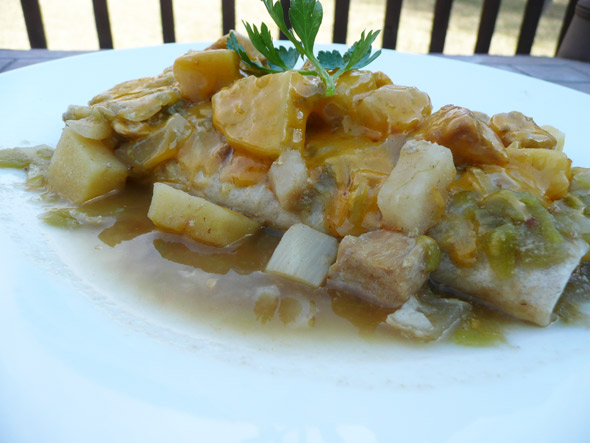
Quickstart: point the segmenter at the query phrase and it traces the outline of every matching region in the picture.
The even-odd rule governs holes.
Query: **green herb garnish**
[[[256,49],[268,59],[268,65],[262,65],[251,60],[243,47],[239,44],[235,35],[231,31],[226,47],[235,51],[246,66],[254,70],[265,74],[282,72],[293,69],[300,56],[307,59],[315,69],[298,71],[304,75],[318,75],[326,85],[326,96],[332,96],[335,91],[335,80],[344,73],[353,69],[361,69],[376,59],[380,55],[381,49],[372,54],[372,45],[380,31],[362,32],[360,40],[356,42],[343,54],[336,50],[330,51],[319,51],[316,58],[314,54],[314,43],[323,18],[323,9],[321,3],[317,0],[291,0],[288,14],[293,29],[288,28],[284,19],[284,13],[280,0],[262,0],[269,14],[284,35],[293,43],[294,47],[288,48],[283,46],[275,47],[269,30],[266,24],[262,23],[259,29],[254,25],[244,22],[249,38]]]

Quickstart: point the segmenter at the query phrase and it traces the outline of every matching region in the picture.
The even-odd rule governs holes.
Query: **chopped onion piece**
[[[380,325],[380,329],[396,332],[407,338],[423,341],[437,340],[447,331],[453,328],[469,311],[471,307],[468,303],[457,299],[436,297],[428,291],[423,291],[423,293],[410,297],[402,307],[388,316],[386,320]]]
[[[297,281],[302,282],[314,287],[319,287],[325,279],[331,264],[335,261],[338,247],[338,243],[335,238],[315,230],[303,224],[295,224],[285,233],[266,267],[266,272],[275,273]]]
[[[559,151],[563,151],[563,149],[565,142],[565,134],[560,130],[550,125],[544,125],[540,128],[548,132],[556,139],[557,143],[555,150]]]

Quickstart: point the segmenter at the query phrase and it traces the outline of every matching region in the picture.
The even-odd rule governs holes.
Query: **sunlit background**
[[[40,0],[48,47],[57,50],[87,50],[98,49],[98,39],[96,34],[91,0]],[[112,0],[108,3],[114,47],[121,48],[156,45],[162,43],[159,0]],[[176,28],[176,38],[177,42],[212,41],[221,36],[221,0],[174,0],[174,16]],[[424,53],[428,52],[435,0],[406,0],[403,4],[398,37],[397,49],[404,52]],[[444,52],[448,54],[473,54],[483,0],[454,0]],[[526,0],[506,0],[502,4],[489,54],[514,55]],[[20,0],[0,0],[0,49],[29,49],[29,45]],[[567,0],[547,0],[532,50],[532,55],[551,56],[555,55],[557,38],[565,12]],[[384,20],[386,0],[351,0],[348,44],[353,42],[363,29],[382,29]],[[237,30],[244,31],[241,20],[257,23],[270,21],[260,0],[236,0]],[[321,0],[324,7],[324,21],[317,40],[321,43],[331,43],[334,8],[334,0]]]

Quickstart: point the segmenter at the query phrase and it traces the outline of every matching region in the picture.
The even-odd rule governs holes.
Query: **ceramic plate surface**
[[[344,339],[316,340],[293,334],[251,334],[211,323],[193,324],[128,301],[123,294],[134,289],[122,280],[89,266],[98,250],[85,244],[78,247],[38,221],[42,203],[22,187],[24,176],[21,171],[1,170],[0,183],[0,442],[228,441],[454,441],[589,441],[590,433],[590,329],[556,326],[543,329],[523,325],[510,331],[507,344],[488,348],[467,348],[451,344],[409,345],[368,341],[354,334]],[[36,65],[0,75],[0,148],[44,144],[55,146],[63,126],[61,115],[69,104],[85,104],[91,97],[121,81],[159,73],[179,55],[200,45],[177,44],[158,47],[95,53]],[[590,166],[590,145],[588,138],[590,95],[511,73],[441,58],[385,52],[370,68],[386,72],[396,84],[414,85],[430,94],[435,109],[450,103],[493,114],[518,109],[542,124],[550,124],[566,132],[566,151],[576,165]]]

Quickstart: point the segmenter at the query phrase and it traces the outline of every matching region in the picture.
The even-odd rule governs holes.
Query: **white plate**
[[[19,186],[24,175],[17,171],[0,172],[0,442],[157,441],[392,441],[588,441],[590,437],[590,330],[582,328],[516,328],[508,337],[509,344],[490,348],[468,348],[449,345],[409,346],[368,342],[358,337],[335,340],[302,340],[287,333],[278,337],[232,332],[223,326],[178,328],[169,318],[134,310],[121,301],[117,279],[105,279],[89,267],[79,266],[79,257],[92,257],[93,249],[71,250],[56,243],[60,238],[38,221],[41,204]],[[64,59],[5,73],[0,76],[0,148],[44,143],[55,145],[62,127],[61,114],[69,104],[83,104],[94,95],[123,80],[157,74],[178,55],[200,45],[166,45],[160,47],[98,53]],[[435,109],[450,102],[491,114],[516,109],[534,117],[537,122],[555,125],[567,134],[566,151],[578,165],[590,165],[588,134],[590,95],[511,73],[444,59],[385,51],[371,68],[385,71],[396,83],[416,86],[430,93]]]

